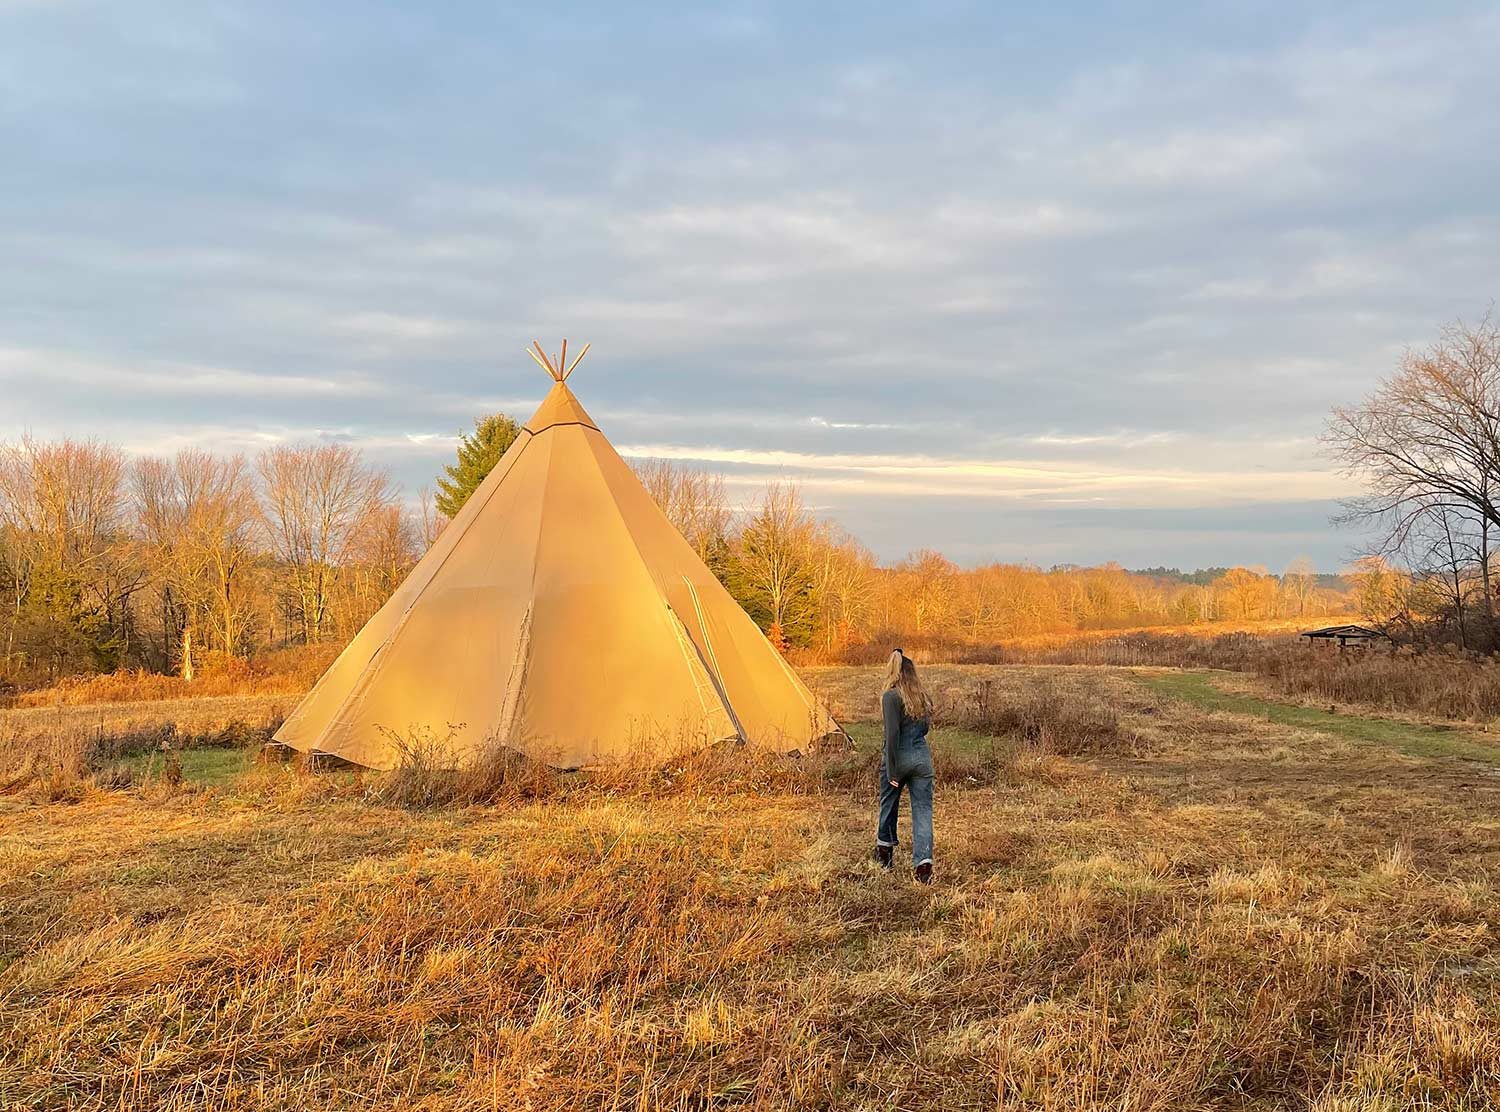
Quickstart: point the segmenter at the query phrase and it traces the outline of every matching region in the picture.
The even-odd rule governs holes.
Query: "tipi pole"
[[[553,379],[557,381],[561,381],[560,373],[554,368],[550,358],[545,351],[540,345],[539,341],[534,340],[533,342],[536,352],[535,358],[539,356],[539,361]]]
[[[530,348],[526,348],[526,353],[555,380],[556,376],[548,364],[543,358],[539,357],[537,353]]]
[[[559,353],[555,358],[546,353],[538,341],[533,341],[532,347],[525,349],[528,355],[557,382],[565,382],[590,349],[592,344],[586,343],[569,366],[567,360],[567,341],[563,339]]]
[[[573,362],[566,370],[561,380],[565,382],[572,372],[588,352],[592,344],[586,343]]]

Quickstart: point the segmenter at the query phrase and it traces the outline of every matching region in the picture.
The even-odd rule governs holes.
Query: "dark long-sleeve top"
[[[912,718],[906,715],[903,701],[899,692],[893,688],[885,691],[882,696],[882,714],[884,729],[884,767],[888,778],[897,777],[896,755],[900,748],[913,744],[928,733],[929,718]]]

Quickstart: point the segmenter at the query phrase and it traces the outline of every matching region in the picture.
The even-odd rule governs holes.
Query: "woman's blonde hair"
[[[932,704],[919,679],[914,662],[898,648],[890,655],[884,690],[895,690],[900,694],[904,707],[904,713],[910,718],[919,718],[931,716]]]

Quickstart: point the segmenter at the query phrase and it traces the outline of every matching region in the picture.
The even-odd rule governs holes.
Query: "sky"
[[[1037,5],[1029,12],[993,3],[664,4],[100,3],[0,0],[0,437],[99,436],[143,455],[193,446],[250,453],[275,442],[349,441],[391,472],[414,499],[477,415],[499,409],[525,419],[550,385],[522,348],[594,345],[570,384],[620,452],[722,471],[736,504],[750,504],[769,480],[798,481],[805,500],[888,560],[931,546],[964,565],[1001,561],[1280,568],[1302,554],[1334,571],[1361,541],[1328,521],[1355,487],[1319,450],[1329,408],[1356,402],[1447,321],[1480,317],[1500,293],[1500,9],[1480,4]]]

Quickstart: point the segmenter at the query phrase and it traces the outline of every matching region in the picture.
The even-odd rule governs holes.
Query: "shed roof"
[[[1334,638],[1338,637],[1349,638],[1378,639],[1388,638],[1386,634],[1381,631],[1355,624],[1346,624],[1317,629],[1303,632],[1300,636],[1312,638]]]

